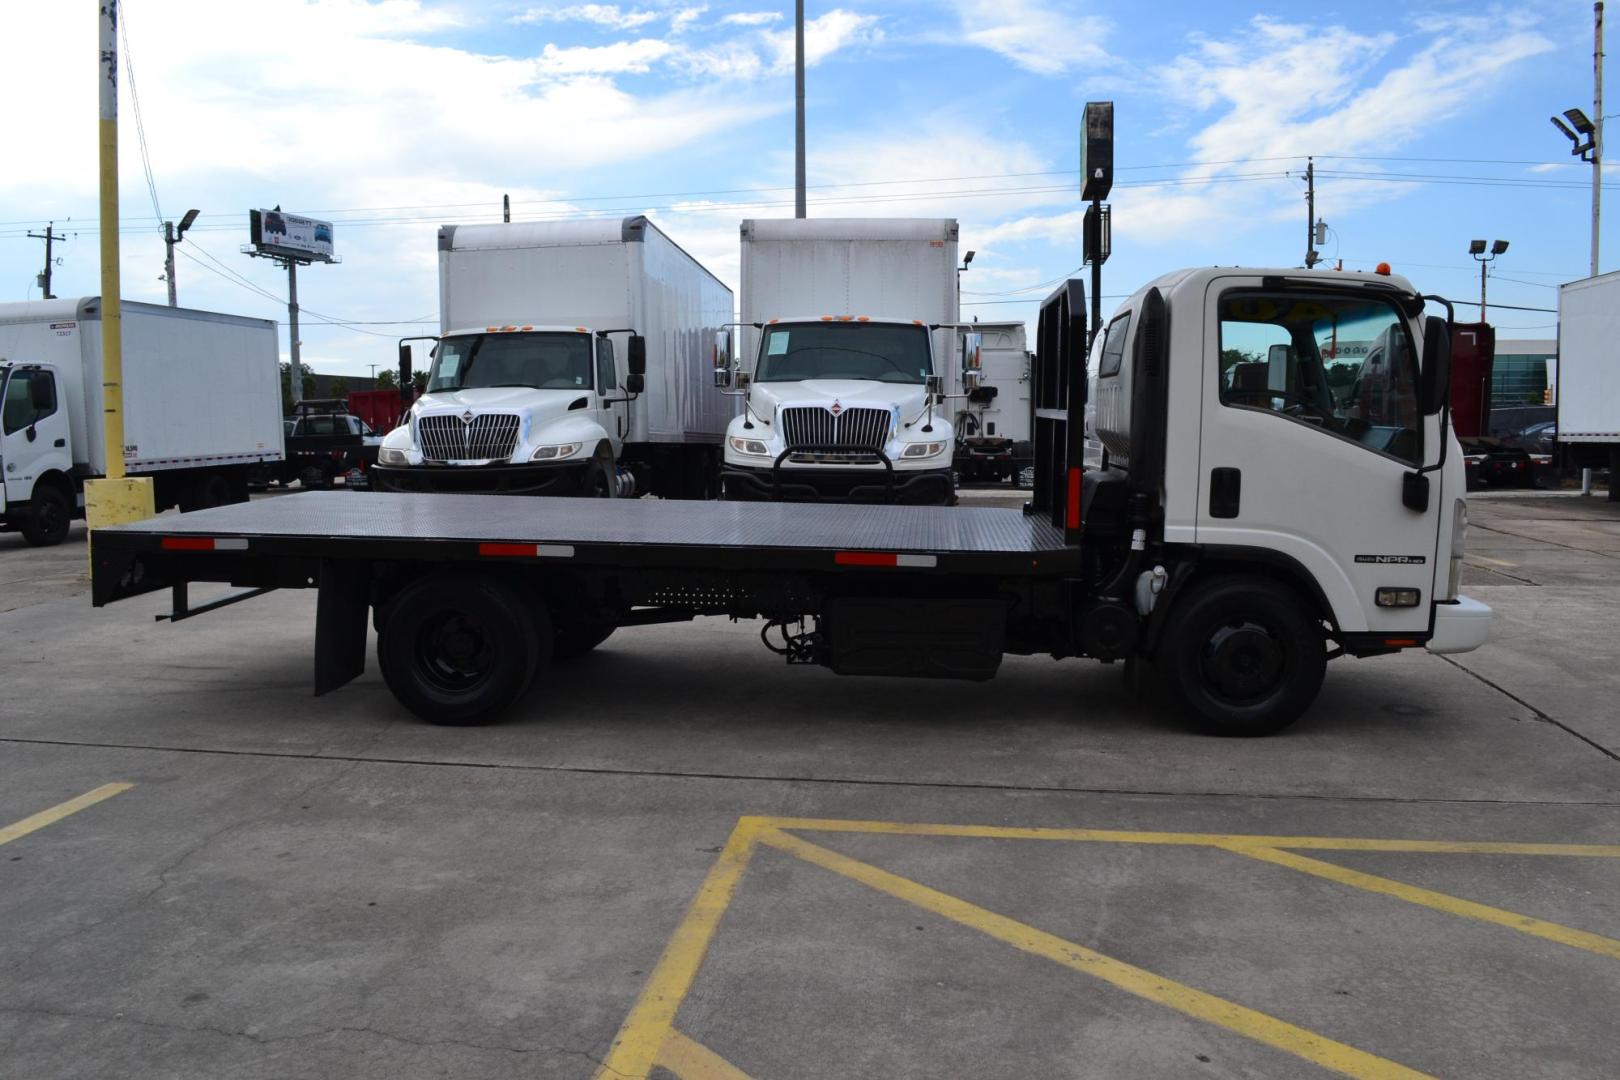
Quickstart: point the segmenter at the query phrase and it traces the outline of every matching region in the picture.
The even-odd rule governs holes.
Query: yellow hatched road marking
[[[11,842],[130,789],[135,785],[128,783],[109,783],[0,829],[0,845]]]
[[[1325,850],[1620,858],[1620,845],[1418,840],[1166,832],[906,823],[828,819],[764,818],[756,819],[761,825],[793,831],[851,832],[914,836],[925,836],[1224,847],[1234,845],[1303,850]]]
[[[668,1032],[656,1057],[655,1064],[675,1074],[681,1080],[752,1080],[749,1076],[705,1046],[691,1039],[672,1027]]]
[[[647,1076],[672,1032],[675,1013],[698,972],[722,915],[731,902],[755,846],[760,827],[758,818],[741,818],[670,941],[596,1074],[598,1078]]]
[[[1020,949],[1103,981],[1129,993],[1276,1048],[1341,1074],[1361,1078],[1418,1078],[1428,1075],[1124,962],[908,879],[772,828],[761,833],[758,841]]]
[[[1226,850],[1359,889],[1388,896],[1448,914],[1486,922],[1615,959],[1620,959],[1620,941],[1607,937],[1482,904],[1319,860],[1272,848],[1243,844],[1220,845]]]

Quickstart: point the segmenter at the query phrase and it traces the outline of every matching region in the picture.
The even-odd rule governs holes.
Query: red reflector
[[[482,556],[509,557],[533,557],[536,553],[536,544],[498,543],[479,543],[479,553]]]
[[[1081,523],[1081,511],[1082,469],[1075,467],[1069,469],[1066,511],[1066,527],[1071,530],[1080,528]]]
[[[840,565],[869,566],[881,566],[892,567],[898,565],[898,555],[893,553],[886,553],[851,551],[835,553],[835,562]]]
[[[164,550],[187,551],[214,551],[215,543],[214,538],[202,537],[164,537],[161,542],[161,546]]]
[[[1385,639],[1384,644],[1387,647],[1414,647],[1419,644],[1416,639],[1400,638],[1395,639]]]

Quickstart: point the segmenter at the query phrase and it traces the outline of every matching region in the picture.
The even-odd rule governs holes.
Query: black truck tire
[[[414,581],[391,599],[380,627],[377,649],[378,661],[387,686],[404,706],[427,723],[462,726],[490,722],[526,692],[536,674],[550,663],[552,631],[544,606],[525,606],[522,592],[477,574],[441,573]]]
[[[235,497],[230,479],[221,473],[209,472],[196,476],[187,487],[179,508],[183,512],[214,508],[238,501]]]
[[[1257,576],[1222,577],[1197,584],[1176,601],[1156,660],[1173,697],[1209,734],[1250,737],[1274,734],[1294,722],[1310,705],[1322,686],[1326,664],[1325,636],[1319,619],[1295,591],[1269,578]]]
[[[593,650],[611,636],[618,627],[613,623],[584,623],[559,626],[556,630],[552,653],[554,659],[567,659],[583,655]]]
[[[68,499],[58,488],[46,483],[38,486],[33,490],[29,512],[20,519],[19,526],[26,542],[31,546],[39,547],[54,546],[62,542],[68,534],[72,513]]]

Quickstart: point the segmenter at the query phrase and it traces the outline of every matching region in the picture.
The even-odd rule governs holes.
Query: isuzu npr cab
[[[677,498],[706,498],[715,486],[720,443],[732,405],[710,389],[712,336],[733,320],[732,292],[644,217],[540,223],[446,226],[440,229],[441,337],[431,340],[431,363],[425,392],[411,406],[404,422],[387,434],[371,476],[378,490],[394,492],[465,492],[622,497],[645,493]],[[401,344],[402,385],[408,386],[412,355],[408,339]]]
[[[1097,376],[1097,428],[1107,450],[1102,468],[1082,467],[1087,332],[1081,282],[1070,281],[1043,304],[1033,373],[1035,489],[1028,510],[775,503],[549,500],[532,504],[488,497],[311,494],[95,531],[92,599],[98,605],[169,586],[178,619],[272,588],[316,587],[315,692],[332,691],[364,670],[368,617],[378,626],[377,661],[397,699],[431,723],[478,723],[511,706],[564,648],[610,628],[715,615],[762,620],[762,638],[790,664],[822,664],[841,674],[989,679],[1006,653],[1146,662],[1192,718],[1219,734],[1256,735],[1278,731],[1305,713],[1321,689],[1328,659],[1420,649],[1465,652],[1486,640],[1490,609],[1457,592],[1466,525],[1463,463],[1448,421],[1449,321],[1425,314],[1425,297],[1393,275],[1208,267],[1164,276],[1133,295],[1107,324]],[[1349,391],[1335,396],[1323,378],[1323,354],[1346,335],[1370,343]],[[187,588],[194,581],[230,582],[250,590],[191,608]]]
[[[725,342],[717,348],[716,384],[743,399],[742,411],[729,423],[724,450],[723,495],[728,499],[814,500],[948,504],[956,500],[951,465],[955,436],[947,396],[961,386],[952,359],[955,354],[957,224],[949,219],[786,219],[742,222],[742,330],[736,364]]]

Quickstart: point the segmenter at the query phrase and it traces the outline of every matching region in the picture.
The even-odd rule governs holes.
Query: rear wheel
[[[421,579],[405,587],[389,603],[380,627],[377,649],[379,664],[388,687],[405,707],[427,722],[448,725],[468,725],[488,722],[516,701],[550,660],[552,631],[545,609],[522,604],[523,592],[481,575],[449,573]]]
[[[32,495],[29,513],[20,521],[20,528],[27,543],[36,547],[53,546],[62,542],[68,534],[71,517],[71,510],[68,499],[58,488],[46,484],[36,487]]]
[[[212,508],[229,504],[237,501],[230,480],[220,473],[207,473],[195,478],[185,493],[185,498],[179,507],[184,512]]]
[[[1173,696],[1209,733],[1233,736],[1261,736],[1281,731],[1304,713],[1319,692],[1325,673],[1326,651],[1321,622],[1296,592],[1266,577],[1246,576],[1211,580],[1198,585],[1178,600],[1157,658]]]

